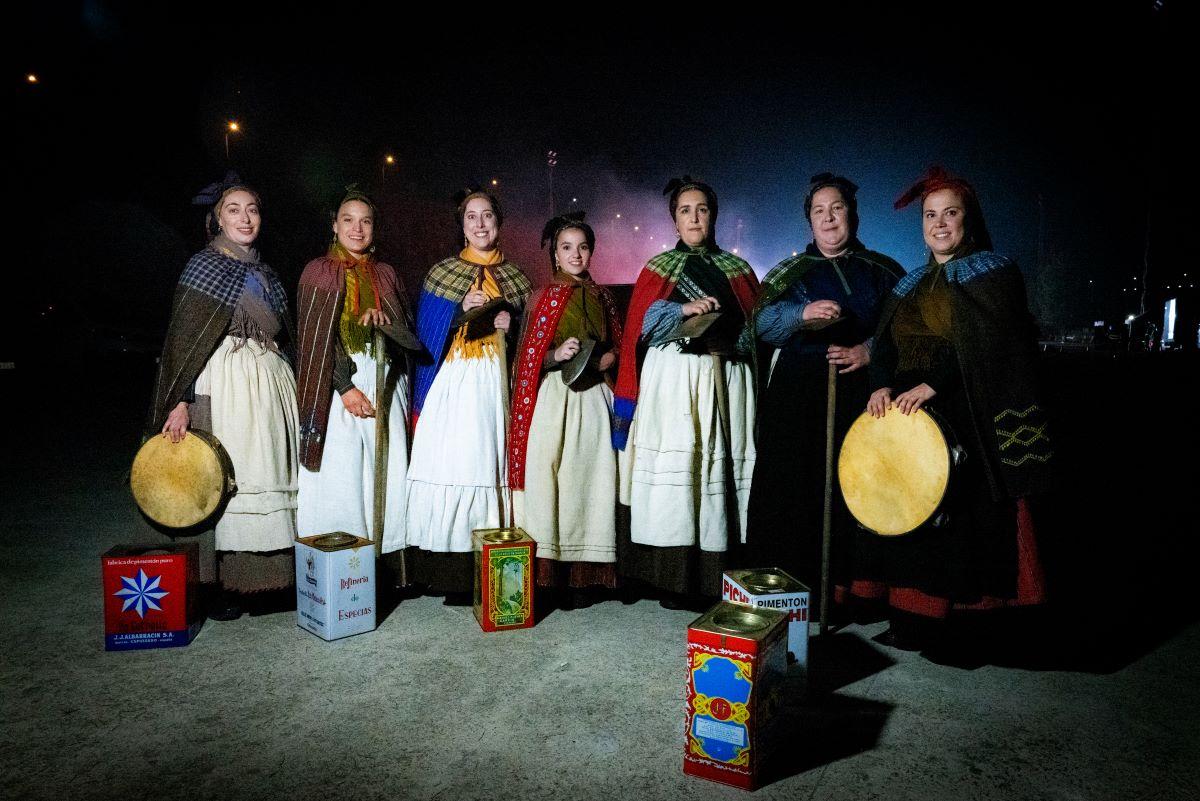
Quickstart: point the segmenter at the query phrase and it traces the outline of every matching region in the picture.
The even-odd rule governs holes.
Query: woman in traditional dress
[[[267,592],[289,590],[294,584],[293,548],[298,466],[296,391],[293,372],[278,343],[293,340],[284,291],[275,273],[261,261],[253,245],[261,229],[260,202],[257,194],[232,174],[205,189],[193,202],[210,207],[206,226],[210,243],[190,259],[177,285],[150,416],[150,429],[178,443],[190,427],[209,431],[219,439],[232,461],[238,489],[214,525],[218,580],[222,593],[209,616],[221,620],[237,618],[248,595],[262,603]]]
[[[433,590],[459,595],[472,591],[472,530],[500,526],[504,514],[506,485],[507,358],[517,319],[532,288],[519,267],[507,261],[498,244],[503,215],[496,197],[483,190],[463,192],[456,211],[466,245],[458,255],[435,264],[425,279],[417,311],[418,337],[433,359],[417,368],[413,402],[413,445],[407,479],[407,536],[412,581]]]
[[[904,271],[889,257],[866,249],[858,239],[857,186],[845,177],[822,173],[812,177],[804,205],[813,239],[802,254],[783,260],[766,275],[746,333],[767,347],[770,354],[759,366],[758,450],[749,508],[747,564],[782,567],[814,590],[818,587],[824,502],[826,413],[830,364],[836,366],[835,449],[871,394],[866,368],[882,302]],[[848,575],[855,541],[865,536],[849,515],[839,493],[834,495],[834,577]]]
[[[378,358],[388,366],[385,380],[387,448],[387,486],[382,549],[385,554],[404,547],[405,480],[408,458],[408,357],[374,353],[373,329],[377,327],[400,349],[418,350],[402,286],[392,266],[374,259],[378,215],[374,202],[351,186],[333,216],[333,240],[326,256],[310,261],[301,276],[298,297],[300,345],[297,374],[300,415],[300,464],[297,524],[300,537],[339,531],[372,539],[376,431],[381,422],[375,405]]]
[[[872,415],[910,414],[927,405],[939,412],[967,454],[953,478],[944,524],[878,542],[881,557],[871,573],[858,577],[850,591],[860,597],[886,599],[892,608],[891,642],[902,647],[919,647],[940,629],[927,622],[946,618],[952,609],[976,609],[1040,603],[1044,598],[1044,584],[1028,497],[1046,488],[1052,449],[1035,377],[1035,327],[1028,309],[1022,276],[1015,262],[994,252],[976,194],[971,184],[936,167],[896,202],[899,209],[920,198],[924,239],[930,250],[930,259],[899,282],[883,307],[870,370],[874,391],[866,407]]]
[[[515,522],[537,541],[537,584],[567,595],[558,602],[567,607],[587,604],[586,587],[615,588],[617,462],[612,443],[612,396],[607,374],[617,362],[621,330],[613,295],[592,280],[588,272],[596,235],[581,212],[550,219],[543,231],[542,245],[550,244],[551,285],[532,294],[516,357],[509,444],[509,481],[513,491]],[[562,371],[586,343],[593,343],[588,366],[568,385]]]
[[[756,297],[758,282],[748,263],[718,247],[714,236],[719,204],[710,186],[686,176],[668,183],[669,210],[680,237],[676,247],[651,259],[637,278],[627,316],[615,402],[615,442],[621,450],[621,502],[630,506],[630,539],[619,556],[620,572],[666,592],[665,607],[691,603],[696,595],[718,596],[727,551],[744,541],[747,502],[755,460],[753,437],[755,397],[750,357],[737,351],[737,341]],[[681,322],[720,311],[720,317],[704,331],[680,330]]]

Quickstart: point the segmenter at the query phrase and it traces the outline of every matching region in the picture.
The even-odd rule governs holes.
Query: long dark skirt
[[[780,567],[815,591],[819,591],[824,500],[828,367],[824,356],[796,356],[784,351],[761,397],[758,416],[757,458],[748,511],[747,546],[742,567]],[[836,454],[847,429],[864,410],[870,393],[865,369],[837,376],[832,523],[833,544],[831,572],[835,580],[847,582],[855,575],[854,557],[861,531],[844,504],[836,480]]]

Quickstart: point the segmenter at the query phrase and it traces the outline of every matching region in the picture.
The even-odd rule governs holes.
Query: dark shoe
[[[238,619],[242,616],[243,611],[238,593],[230,592],[222,589],[213,594],[209,602],[206,612],[207,617],[211,620],[224,622]]]
[[[894,612],[888,630],[873,639],[877,642],[904,651],[920,651],[939,644],[944,638],[946,625],[945,621],[904,613]]]

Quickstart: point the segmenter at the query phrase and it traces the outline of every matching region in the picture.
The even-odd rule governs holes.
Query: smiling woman
[[[472,530],[499,526],[509,511],[503,507],[506,482],[507,355],[516,317],[520,315],[532,286],[517,266],[507,261],[497,244],[504,214],[496,198],[486,190],[463,191],[457,198],[456,218],[466,244],[460,253],[433,266],[425,280],[417,312],[418,333],[428,359],[417,368],[413,404],[413,445],[407,480],[407,535],[412,581],[435,590],[462,595],[472,590]]]
[[[581,212],[551,219],[543,230],[543,246],[549,245],[551,256],[551,284],[532,295],[516,361],[508,459],[516,523],[538,542],[537,577],[539,585],[572,590],[567,605],[582,605],[586,586],[615,587],[617,462],[612,443],[611,417],[612,395],[608,381],[618,356],[621,331],[614,300],[608,289],[593,282],[588,271],[596,236]],[[581,371],[574,370],[579,360],[586,361]]]
[[[238,490],[215,523],[215,547],[218,553],[217,576],[223,591],[219,604],[209,612],[214,619],[233,619],[241,614],[242,594],[288,589],[293,581],[292,549],[297,475],[297,428],[295,379],[278,341],[292,336],[284,292],[274,272],[261,262],[254,246],[261,224],[259,196],[231,172],[224,180],[205,188],[193,202],[211,207],[206,222],[210,240],[207,247],[192,257],[179,280],[160,365],[148,431],[178,442],[190,427],[209,431],[221,441],[233,464]]]
[[[299,481],[298,526],[300,536],[340,531],[372,539],[376,436],[380,423],[375,405],[378,361],[384,361],[385,377],[386,428],[388,432],[387,490],[382,548],[385,553],[404,547],[404,489],[407,466],[408,352],[419,351],[402,287],[393,267],[374,258],[377,211],[372,200],[351,185],[338,206],[332,222],[333,240],[326,255],[309,263],[301,276],[298,298],[299,332],[298,374],[302,468]],[[373,335],[376,328],[386,336],[384,352],[377,352]]]
[[[974,188],[966,181],[935,167],[896,202],[898,209],[919,198],[922,205],[922,230],[931,255],[927,263],[911,271],[895,288],[883,309],[870,371],[874,388],[866,409],[875,417],[912,413],[926,406],[936,410],[954,433],[966,453],[945,500],[945,524],[927,524],[909,535],[877,544],[878,559],[852,581],[850,592],[860,597],[886,600],[893,608],[893,637],[898,644],[920,645],[919,638],[939,633],[922,622],[946,617],[952,609],[981,609],[1040,603],[1045,595],[1030,498],[1046,488],[1053,455],[1045,411],[1037,398],[1035,328],[1026,304],[1024,282],[1015,262],[991,251],[991,242]]]

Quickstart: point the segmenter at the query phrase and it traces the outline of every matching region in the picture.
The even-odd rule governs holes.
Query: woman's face
[[[675,215],[675,223],[680,239],[688,246],[698,246],[708,241],[711,222],[709,205],[705,193],[697,189],[689,189],[679,194]]]
[[[830,257],[839,255],[844,252],[850,239],[850,218],[849,209],[840,190],[835,187],[823,187],[813,195],[809,219],[815,242],[822,254]]]
[[[590,262],[591,250],[584,232],[576,228],[569,228],[564,230],[558,235],[555,250],[555,259],[560,270],[577,277],[587,272]]]
[[[489,200],[483,196],[469,199],[464,211],[463,222],[463,231],[467,242],[477,250],[486,252],[495,249],[499,231],[499,224],[493,208]]]
[[[961,246],[965,237],[965,209],[963,201],[958,192],[952,189],[944,188],[930,193],[923,202],[923,229],[925,241],[938,264],[948,262]]]
[[[370,205],[358,200],[351,200],[341,204],[333,224],[333,230],[339,243],[354,256],[361,256],[368,252],[373,242],[373,229],[374,221]]]
[[[222,197],[218,215],[219,226],[226,237],[237,244],[248,247],[257,239],[261,223],[258,202],[253,194],[244,190],[235,190]]]

